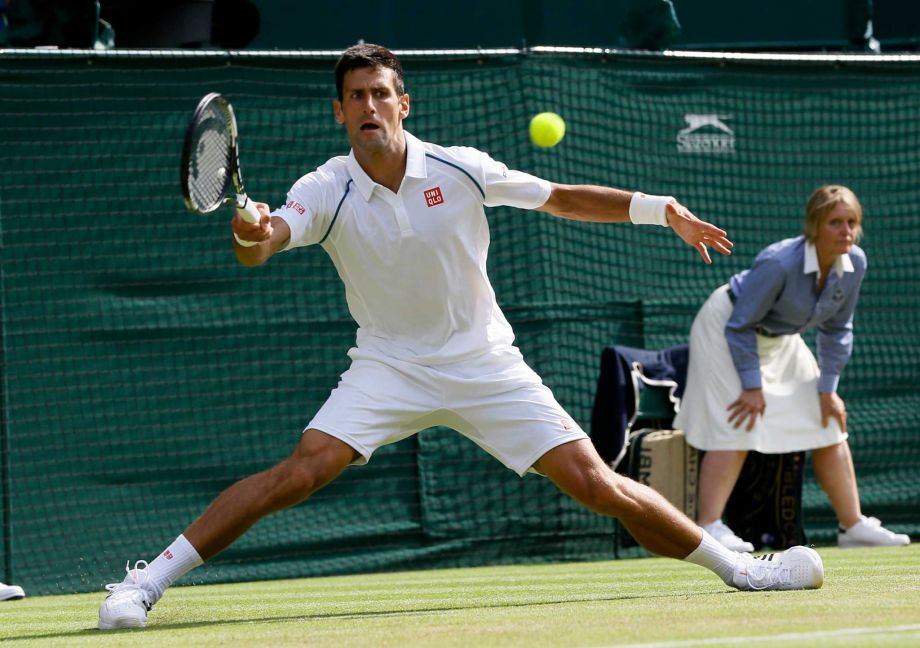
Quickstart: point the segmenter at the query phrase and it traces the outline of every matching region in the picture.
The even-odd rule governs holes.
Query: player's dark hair
[[[404,76],[402,67],[398,59],[393,52],[382,46],[374,44],[366,44],[362,43],[351,47],[344,51],[335,66],[336,87],[338,100],[343,101],[343,86],[346,73],[353,70],[370,67],[381,67],[393,70],[395,78],[395,89],[398,96],[402,96],[405,92],[404,85]]]

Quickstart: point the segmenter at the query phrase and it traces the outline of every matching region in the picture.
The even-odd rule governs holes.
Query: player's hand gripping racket
[[[241,217],[249,223],[258,223],[261,217],[255,205],[246,195],[240,171],[236,120],[230,103],[219,93],[211,93],[201,99],[186,130],[180,171],[183,196],[186,204],[190,210],[203,215],[212,213],[224,204],[233,204],[239,211]],[[256,243],[237,239],[240,244],[246,246],[256,245]],[[230,191],[231,182],[234,191]]]

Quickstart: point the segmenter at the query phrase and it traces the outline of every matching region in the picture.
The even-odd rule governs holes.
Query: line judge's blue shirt
[[[800,333],[812,327],[817,327],[817,356],[820,373],[818,392],[836,392],[840,375],[851,354],[853,345],[853,316],[860,288],[867,266],[866,256],[862,249],[854,245],[849,254],[840,256],[832,267],[823,290],[818,294],[817,285],[819,270],[815,247],[800,236],[772,244],[759,253],[751,268],[733,276],[730,280],[731,290],[735,297],[733,312],[726,325],[725,334],[734,364],[744,389],[761,388],[761,375],[756,336],[759,330],[770,335],[786,335]]]

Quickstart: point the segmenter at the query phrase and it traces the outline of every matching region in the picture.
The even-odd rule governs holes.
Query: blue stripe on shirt
[[[318,243],[318,245],[322,245],[329,235],[337,219],[342,206],[350,190],[353,180],[350,178],[346,184],[345,190],[337,206],[334,216],[329,225],[324,235]]]
[[[470,179],[476,187],[485,200],[485,192],[479,183],[475,180],[471,174],[460,166],[456,164],[433,155],[429,153],[426,153],[426,157],[430,158],[437,161],[454,168],[460,171]]]

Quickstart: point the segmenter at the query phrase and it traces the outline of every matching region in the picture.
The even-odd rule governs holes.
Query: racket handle
[[[257,209],[254,202],[249,199],[248,196],[243,195],[237,197],[237,206],[242,202],[242,207],[237,207],[237,211],[242,219],[250,223],[257,223],[261,220],[261,215]]]
[[[242,203],[242,207],[237,207],[237,212],[242,219],[250,223],[257,223],[261,220],[261,215],[258,211],[254,202],[249,199],[247,195],[241,195],[237,197],[237,205]],[[234,237],[238,244],[244,247],[251,247],[259,244],[254,241],[243,240],[234,232]]]

